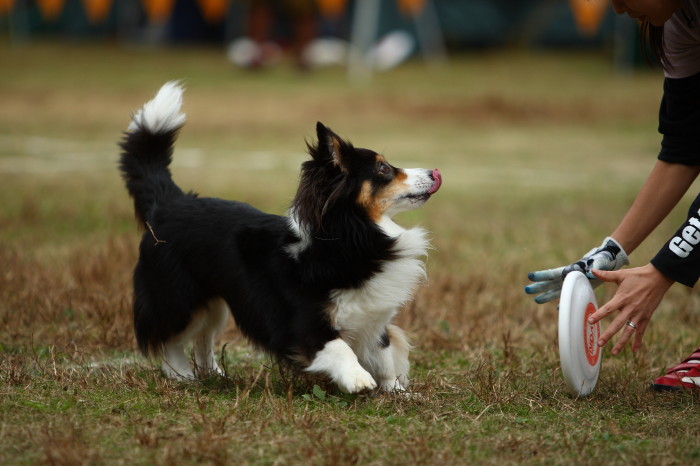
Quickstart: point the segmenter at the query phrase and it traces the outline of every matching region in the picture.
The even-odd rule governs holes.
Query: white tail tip
[[[128,129],[130,131],[139,130],[139,129],[153,133],[162,133],[177,130],[185,124],[186,116],[180,111],[182,104],[183,88],[178,81],[171,81],[164,84],[153,99],[149,101],[139,110],[134,115]]]

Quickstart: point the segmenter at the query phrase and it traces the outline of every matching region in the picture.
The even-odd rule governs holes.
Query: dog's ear
[[[346,172],[347,170],[347,165],[344,160],[344,153],[348,148],[348,144],[345,142],[329,128],[318,121],[316,126],[318,141],[318,150],[317,152],[321,159],[332,161],[341,171]]]

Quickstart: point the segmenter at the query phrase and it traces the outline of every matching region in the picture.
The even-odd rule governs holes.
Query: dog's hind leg
[[[194,353],[197,375],[201,376],[205,376],[212,373],[223,375],[223,372],[218,365],[214,351],[214,346],[216,339],[224,329],[228,321],[230,310],[224,299],[217,298],[209,302],[206,310],[198,316],[202,320],[200,329],[194,340]]]
[[[164,375],[170,379],[179,380],[189,380],[194,379],[194,374],[190,363],[186,355],[185,350],[186,339],[178,336],[162,344],[162,361],[161,368]]]
[[[166,377],[177,380],[183,380],[194,379],[195,375],[190,360],[185,350],[187,345],[201,333],[202,329],[206,327],[207,321],[207,309],[202,309],[192,314],[192,316],[184,331],[171,337],[162,344],[162,363],[161,367],[163,372]]]

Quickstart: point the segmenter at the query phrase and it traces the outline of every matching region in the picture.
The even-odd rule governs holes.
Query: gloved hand
[[[590,271],[593,269],[610,271],[619,269],[629,264],[628,257],[621,245],[611,237],[606,237],[600,247],[590,250],[582,259],[567,266],[529,273],[528,278],[535,283],[525,287],[525,293],[530,294],[540,294],[535,297],[535,302],[541,304],[556,299],[560,296],[563,282],[567,274],[573,271],[579,271],[585,274],[589,279],[593,288],[600,285],[601,281],[595,278]]]

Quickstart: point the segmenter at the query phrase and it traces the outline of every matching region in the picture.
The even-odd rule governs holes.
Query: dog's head
[[[307,144],[311,159],[303,163],[299,188],[292,204],[298,219],[313,231],[324,230],[324,221],[350,211],[363,216],[376,223],[386,217],[422,206],[441,186],[441,177],[438,169],[403,169],[391,166],[382,155],[368,149],[356,148],[350,143],[342,139],[329,128],[319,122],[316,127],[318,141],[314,144]]]

